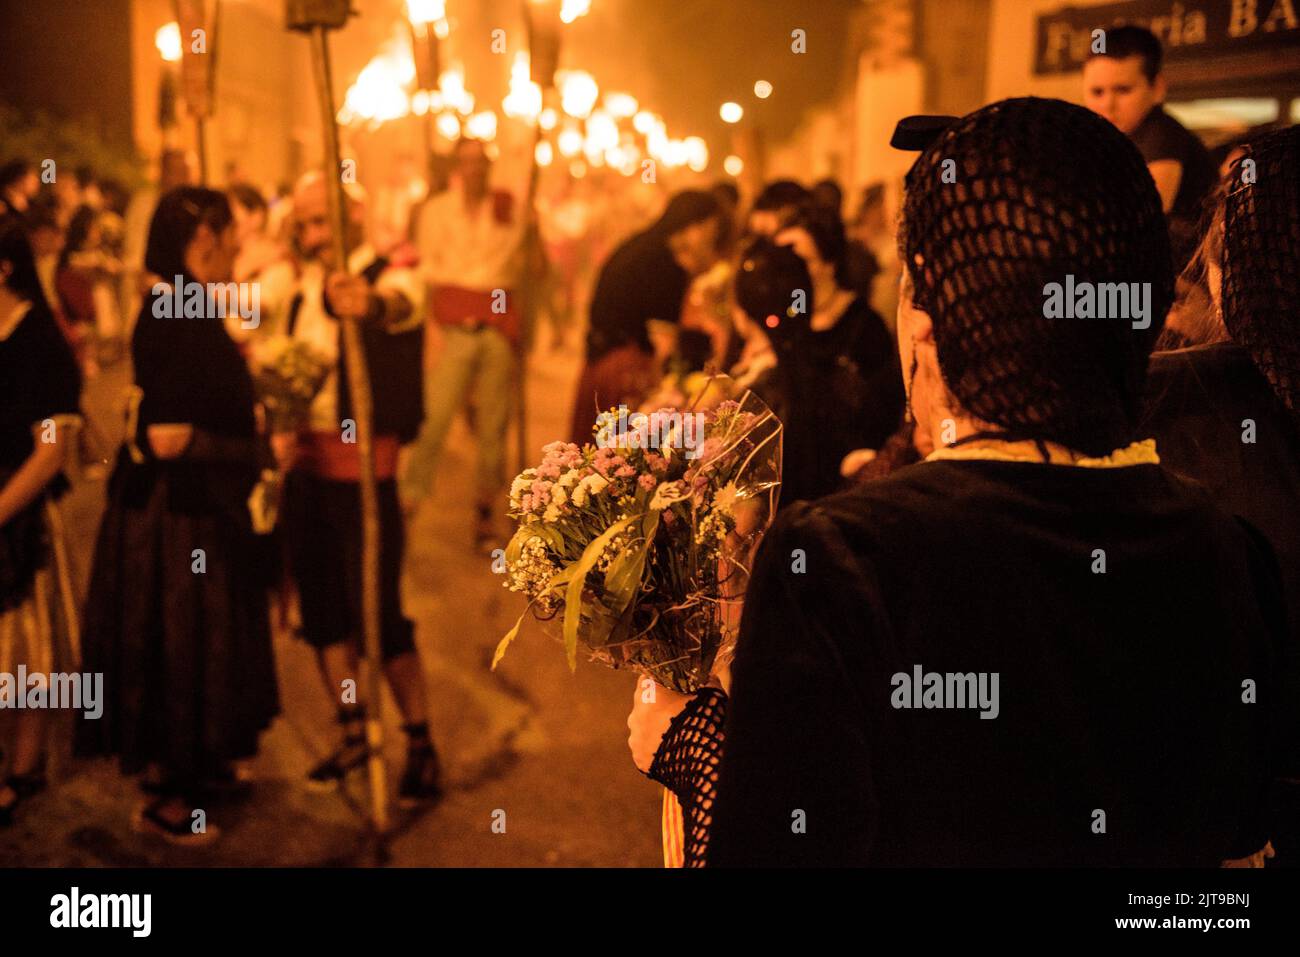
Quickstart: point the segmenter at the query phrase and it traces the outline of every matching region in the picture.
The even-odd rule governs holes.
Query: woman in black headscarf
[[[1208,229],[1181,282],[1178,334],[1189,346],[1153,356],[1146,429],[1156,437],[1165,465],[1202,483],[1225,510],[1244,517],[1268,539],[1279,560],[1290,625],[1286,651],[1287,701],[1300,701],[1300,475],[1300,125],[1254,137],[1239,146],[1210,212]],[[1284,774],[1293,782],[1278,793],[1283,823],[1272,839],[1282,865],[1300,866],[1300,765],[1300,757],[1293,741],[1284,743]],[[1288,727],[1300,729],[1300,714],[1293,713]]]
[[[585,363],[578,385],[573,414],[572,436],[580,444],[591,441],[593,424],[598,412],[624,404],[633,404],[647,392],[656,380],[655,353],[647,323],[655,320],[677,326],[690,280],[705,271],[715,261],[722,225],[722,209],[714,195],[703,191],[685,191],[674,194],[657,223],[621,244],[602,267],[591,303]]]
[[[247,501],[260,469],[252,379],[204,284],[230,282],[237,249],[232,212],[224,193],[184,186],[163,196],[151,222],[145,264],[149,271],[164,278],[141,308],[131,343],[135,377],[140,393],[136,425],[121,453],[110,484],[110,498],[97,544],[85,619],[85,670],[104,673],[105,706],[103,718],[79,722],[79,743],[82,753],[118,755],[124,773],[152,772],[144,785],[155,794],[137,813],[137,823],[174,842],[203,843],[217,834],[212,822],[199,830],[193,812],[207,783],[231,776],[231,762],[255,754],[258,736],[278,710],[263,581],[259,580]],[[184,298],[202,296],[202,316],[176,315],[174,283]]]
[[[1147,358],[1172,296],[1169,241],[1158,197],[1138,150],[1110,124],[1079,107],[1055,100],[1019,99],[996,103],[962,118],[927,147],[909,173],[899,246],[906,269],[899,315],[900,354],[915,424],[935,445],[927,459],[852,491],[785,509],[761,544],[748,587],[728,699],[707,688],[672,721],[655,763],[680,775],[683,753],[710,780],[699,711],[726,729],[714,786],[691,789],[683,802],[693,819],[707,821],[709,865],[1212,865],[1259,851],[1269,836],[1262,805],[1271,774],[1267,743],[1273,687],[1270,644],[1283,627],[1275,565],[1262,538],[1159,465],[1156,449],[1137,431]],[[1146,283],[1144,315],[1053,319],[1044,298],[1069,275],[1072,283]],[[957,183],[942,173],[955,160]]]

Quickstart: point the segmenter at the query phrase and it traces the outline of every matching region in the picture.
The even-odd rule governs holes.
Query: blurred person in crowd
[[[914,421],[934,449],[924,461],[843,494],[785,509],[761,543],[748,589],[728,694],[709,687],[692,698],[659,694],[629,718],[636,764],[652,773],[673,769],[683,807],[706,847],[692,858],[712,865],[1208,866],[1258,857],[1267,847],[1272,705],[1242,705],[1242,675],[1258,679],[1261,703],[1275,694],[1272,647],[1284,626],[1276,564],[1259,534],[1215,507],[1203,491],[1164,469],[1139,428],[1148,355],[1172,296],[1169,241],[1158,195],[1134,146],[1095,114],[1058,100],[1022,99],[998,102],[964,117],[926,147],[908,175],[899,247],[906,268],[898,319],[900,357]],[[1149,323],[1134,327],[1130,316],[1077,320],[1044,315],[1044,289],[1062,278],[1063,262],[1081,282],[1129,277],[1149,285]],[[979,221],[984,199],[943,186],[939,164],[953,156],[1007,212],[953,236],[940,223]],[[1076,159],[1071,165],[1040,146],[1049,136]],[[922,678],[923,666],[961,671],[964,687],[939,672]],[[798,807],[807,827],[791,828],[790,809]],[[792,553],[818,572],[799,575]]]
[[[81,204],[101,211],[104,207],[104,197],[97,177],[93,168],[86,164],[81,164],[76,169],[74,174]]]
[[[250,281],[257,277],[272,264],[284,258],[285,250],[267,234],[268,204],[258,189],[246,183],[237,183],[227,188],[235,218],[240,251],[235,266],[235,280],[241,282]]]
[[[94,374],[98,367],[98,344],[111,342],[121,332],[116,286],[122,270],[121,263],[105,251],[101,223],[101,212],[89,206],[82,206],[74,214],[68,226],[56,273],[56,282],[61,308],[66,321],[77,336],[77,354],[88,374]]]
[[[853,220],[845,222],[846,243],[844,275],[846,284],[876,308],[876,282],[883,271],[879,260],[869,240],[879,241],[882,237],[871,236],[869,228],[862,222],[863,217],[872,215],[867,204],[872,196],[871,187],[864,189],[862,202]],[[892,329],[892,325],[886,317],[886,324]],[[879,191],[883,195],[883,185]],[[892,235],[887,239],[892,242]]]
[[[357,679],[364,630],[362,606],[362,525],[359,452],[348,427],[354,409],[343,356],[341,318],[359,320],[372,391],[374,468],[377,485],[380,541],[379,570],[382,666],[400,712],[407,741],[406,766],[399,785],[399,801],[406,807],[441,795],[439,759],[429,732],[424,672],[414,640],[414,623],[402,612],[400,584],[405,538],[396,482],[398,447],[414,438],[422,420],[423,285],[415,271],[392,266],[365,240],[363,193],[350,186],[346,206],[349,252],[346,272],[336,260],[324,174],[310,171],[299,180],[293,192],[294,247],[302,268],[284,331],[324,355],[333,366],[311,406],[308,427],[300,433],[271,435],[276,458],[287,474],[283,512],[291,575],[299,592],[303,639],[315,649],[325,694],[337,704],[340,738],[335,749],[308,772],[308,786],[318,790],[335,789],[370,757],[364,730],[367,707],[379,708],[381,703],[339,698],[345,681]]]
[[[1156,184],[1169,225],[1175,270],[1185,266],[1199,238],[1198,228],[1203,201],[1215,184],[1214,168],[1207,150],[1198,138],[1163,109],[1168,87],[1162,69],[1163,50],[1159,40],[1147,28],[1127,24],[1105,30],[1103,52],[1090,53],[1083,70],[1085,105],[1114,124],[1137,145]]]
[[[778,180],[767,184],[755,200],[748,217],[747,230],[750,235],[772,237],[789,222],[800,209],[811,202],[811,196],[803,186],[791,180]]]
[[[755,387],[783,421],[785,455],[781,507],[827,495],[843,486],[841,464],[845,456],[856,449],[879,448],[896,428],[903,408],[903,391],[895,345],[883,323],[864,300],[838,283],[837,268],[842,270],[844,239],[837,216],[826,210],[810,208],[776,237],[776,244],[758,240],[743,256],[737,275],[737,300],[746,316],[773,344],[776,364]]]
[[[44,508],[47,497],[60,495],[68,487],[61,471],[75,454],[81,380],[75,361],[48,307],[21,219],[14,216],[0,217],[0,674],[15,675],[21,666],[27,669],[29,687],[19,689],[26,695],[34,678],[48,694],[53,674],[69,666],[57,664],[54,616],[55,601]],[[9,733],[5,741],[9,762],[0,781],[0,828],[12,825],[17,807],[46,787],[44,751],[47,710],[27,709],[15,712],[0,730]]]
[[[630,408],[653,387],[660,367],[676,346],[674,334],[680,322],[684,301],[692,278],[706,272],[716,260],[721,224],[721,207],[708,191],[683,191],[674,195],[655,224],[625,240],[602,266],[591,302],[585,361],[574,400],[571,434],[577,444],[590,443],[597,413],[625,404]]]
[[[120,295],[124,315],[131,317],[137,316],[140,303],[159,280],[170,281],[170,277],[160,277],[149,274],[145,268],[144,261],[148,233],[154,211],[161,195],[177,187],[195,184],[197,177],[194,158],[188,152],[178,149],[165,149],[159,159],[157,183],[151,182],[137,189],[130,199],[124,218],[122,256],[123,267]]]
[[[719,237],[719,255],[724,259],[731,258],[741,234],[741,225],[739,217],[740,201],[740,192],[734,180],[727,179],[716,181],[709,190],[720,205],[720,219],[722,226]]]
[[[839,183],[833,178],[828,177],[817,181],[809,191],[809,203],[813,206],[832,212],[836,217],[843,217],[843,190]]]
[[[1201,482],[1223,508],[1246,519],[1268,539],[1279,561],[1290,626],[1286,651],[1287,697],[1293,709],[1287,727],[1300,728],[1300,612],[1300,349],[1295,332],[1300,324],[1300,125],[1271,133],[1257,134],[1238,146],[1237,157],[1217,193],[1205,237],[1184,274],[1177,335],[1161,337],[1181,348],[1156,354],[1152,361],[1147,428],[1157,439],[1162,463]],[[1284,742],[1283,771],[1290,781],[1277,798],[1284,816],[1273,842],[1286,866],[1300,866],[1300,762],[1294,739]],[[1246,158],[1254,162],[1250,177],[1244,177]]]
[[[248,369],[208,297],[204,317],[170,317],[176,277],[188,288],[231,281],[237,246],[234,218],[224,193],[184,186],[164,194],[152,219],[144,264],[151,273],[172,278],[154,288],[135,323],[131,352],[138,398],[133,404],[132,423],[109,484],[109,499],[97,541],[83,629],[85,670],[104,674],[104,714],[98,719],[79,720],[77,745],[83,755],[116,755],[124,774],[141,775],[146,798],[134,814],[133,825],[177,844],[204,844],[219,836],[214,822],[196,828],[195,809],[205,807],[210,788],[236,781],[235,762],[255,755],[259,736],[279,710],[264,583],[260,580],[247,501],[266,456],[255,426],[255,395]]]
[[[70,330],[65,327],[57,286],[57,275],[64,242],[64,232],[51,205],[38,202],[31,209],[26,221],[27,233],[34,259],[37,273],[47,301],[66,338]]]
[[[476,544],[481,547],[497,540],[495,527],[505,486],[505,440],[514,389],[515,351],[522,329],[522,307],[518,300],[527,212],[509,192],[490,188],[491,162],[481,141],[463,137],[455,145],[456,162],[448,190],[431,198],[422,208],[416,238],[424,278],[432,288],[430,320],[443,334],[437,364],[426,380],[424,424],[410,451],[402,481],[402,498],[410,511],[430,493],[446,434],[472,392],[474,399],[473,429],[477,446],[474,492]]]
[[[0,167],[0,216],[16,215],[25,216],[40,187],[40,183],[35,168],[29,161],[20,158],[9,161]]]

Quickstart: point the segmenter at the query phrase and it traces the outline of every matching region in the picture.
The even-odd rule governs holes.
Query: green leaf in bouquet
[[[496,647],[490,667],[490,671],[495,671],[498,664],[504,657],[506,650],[518,634],[521,626],[531,607],[531,601],[514,625],[501,640]]]
[[[648,556],[659,522],[660,511],[644,513],[641,536],[620,552],[611,563],[605,574],[606,601],[613,613],[620,616],[633,602],[640,589]]]
[[[579,559],[562,572],[571,574],[566,587],[563,640],[571,671],[576,669],[576,657],[582,604],[581,597],[588,573],[595,567],[608,544],[617,536],[630,528],[642,519],[642,515],[633,515],[614,523],[588,545]]]

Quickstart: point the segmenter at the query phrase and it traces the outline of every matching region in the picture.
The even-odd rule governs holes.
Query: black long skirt
[[[124,773],[137,773],[153,762],[176,787],[191,789],[228,762],[254,755],[259,736],[279,710],[267,609],[266,587],[258,547],[240,498],[244,483],[214,467],[205,469],[131,464],[123,458],[112,479],[109,503],[100,528],[83,627],[84,670],[104,674],[104,709],[100,719],[79,718],[76,750],[84,756],[117,755]]]

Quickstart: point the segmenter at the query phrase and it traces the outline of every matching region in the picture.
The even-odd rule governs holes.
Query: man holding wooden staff
[[[413,638],[414,624],[402,613],[399,587],[405,536],[395,481],[398,445],[413,438],[422,418],[421,384],[423,285],[413,271],[392,267],[364,241],[359,190],[348,193],[348,269],[337,269],[324,175],[313,171],[301,178],[293,195],[294,247],[304,266],[284,329],[336,363],[312,404],[309,428],[296,434],[272,436],[278,460],[287,473],[284,516],[292,573],[300,594],[303,638],[316,649],[327,692],[336,698],[342,734],[338,748],[309,772],[309,784],[322,790],[336,787],[350,772],[362,768],[371,756],[364,731],[366,703],[359,696],[358,666],[363,632],[361,464],[348,378],[343,374],[341,320],[359,321],[373,395],[374,476],[378,502],[380,641],[383,670],[402,715],[408,742],[406,766],[399,789],[399,802],[410,806],[439,796],[439,759],[429,734],[423,672]]]

